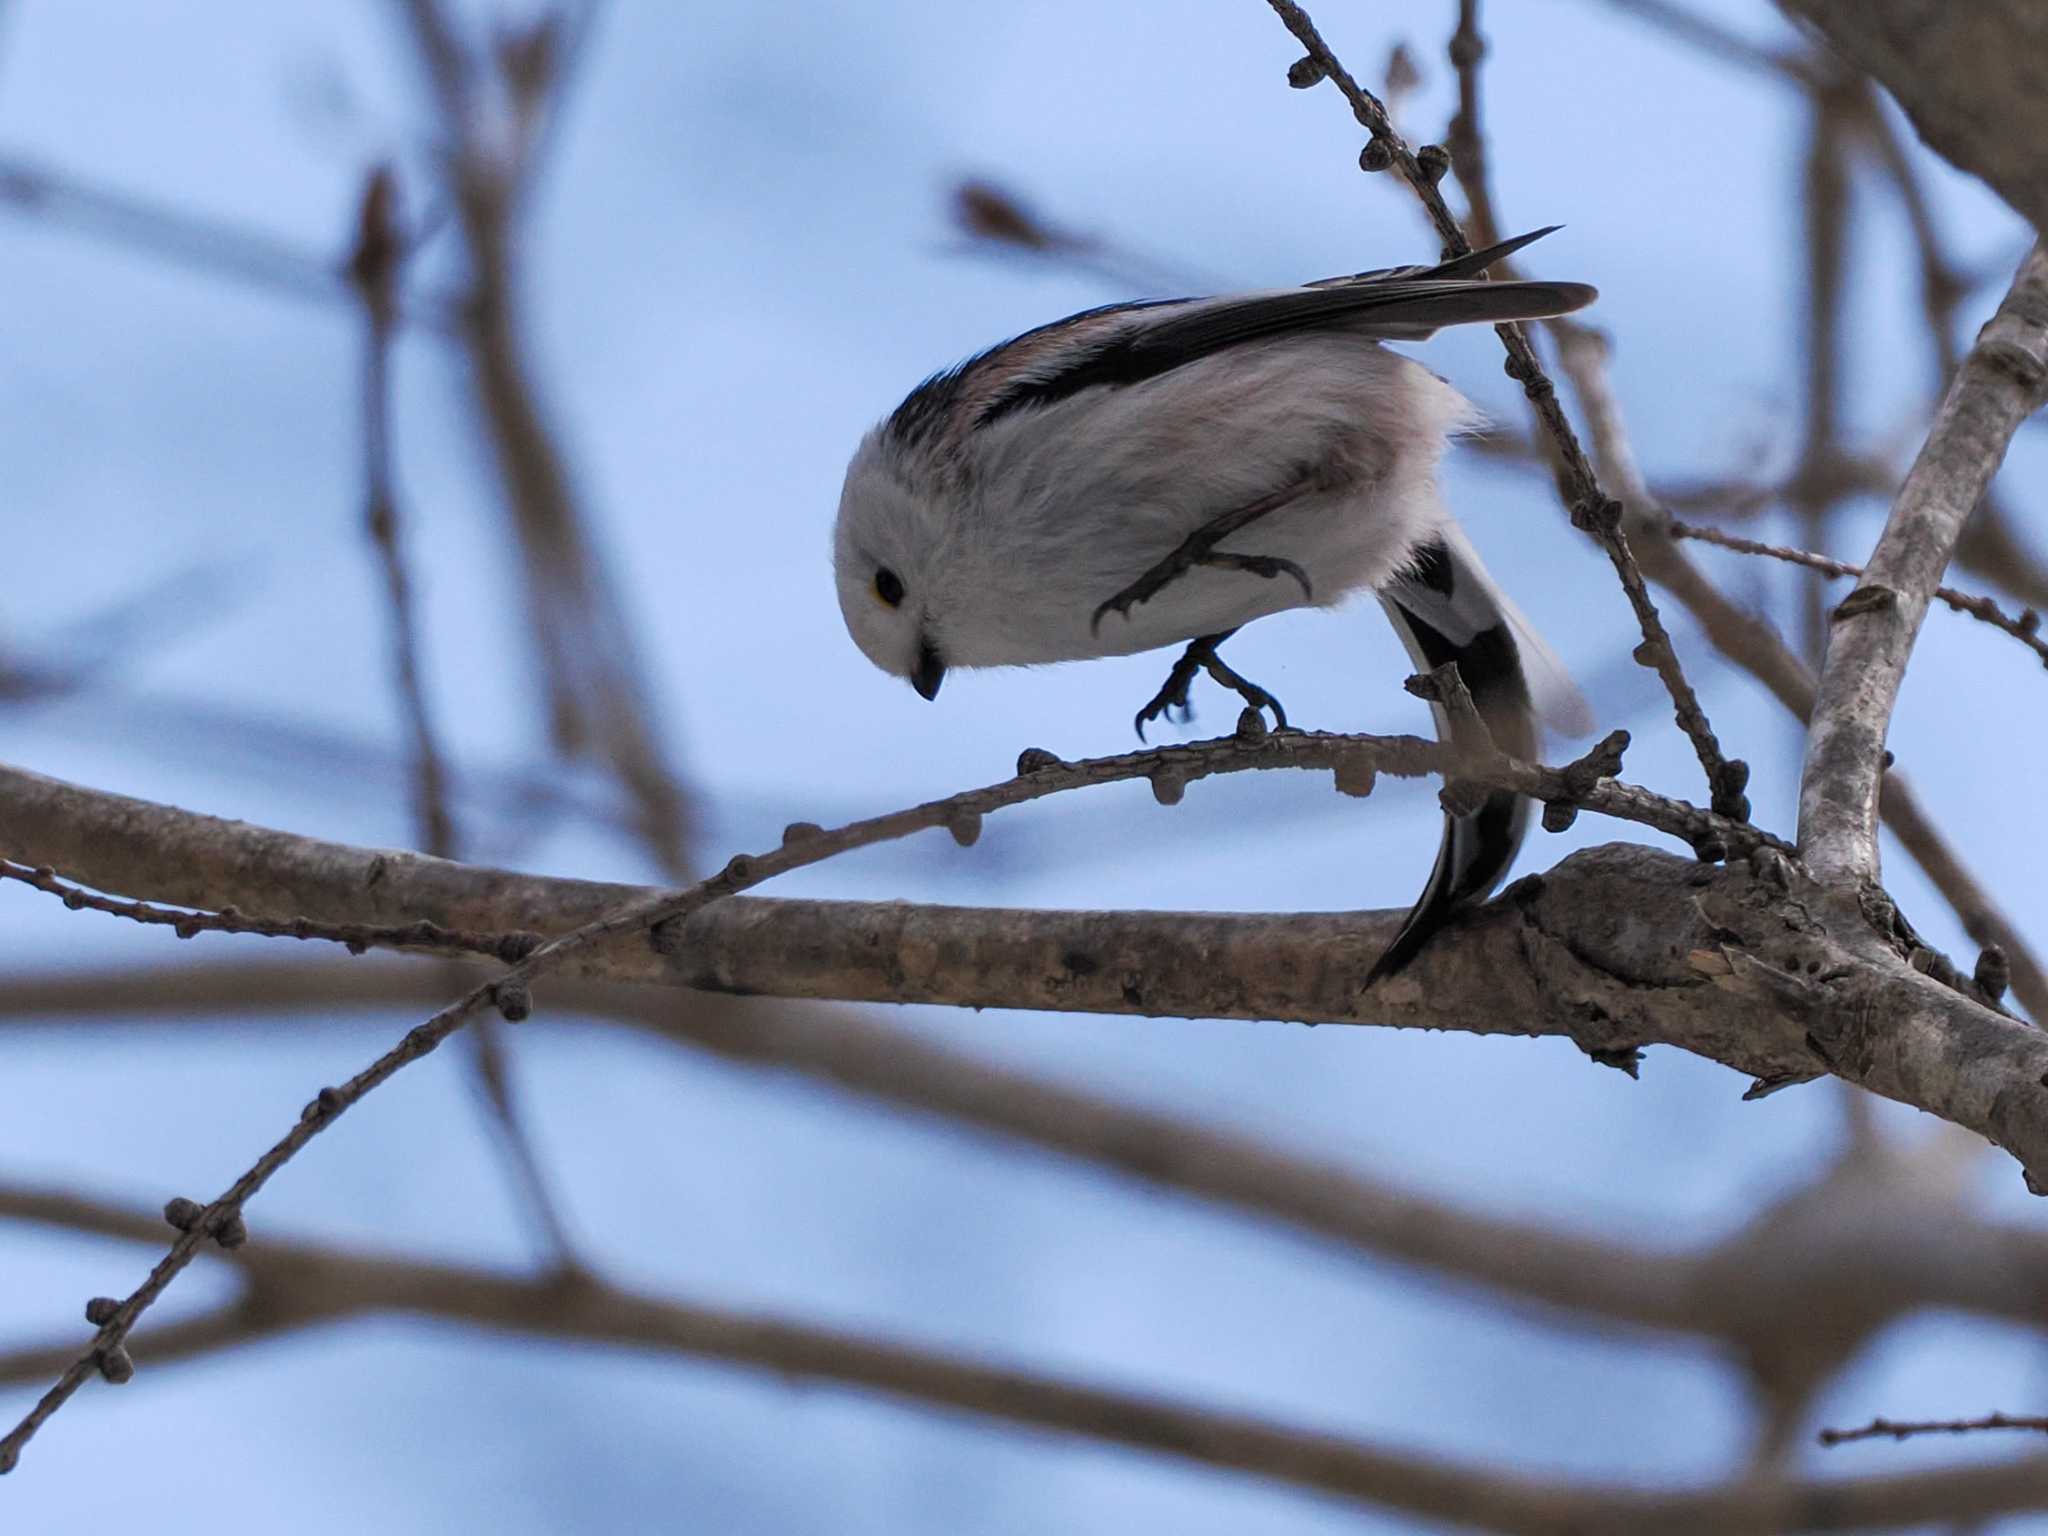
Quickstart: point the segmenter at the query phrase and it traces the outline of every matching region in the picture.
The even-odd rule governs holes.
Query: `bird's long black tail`
[[[1416,666],[1428,670],[1454,661],[1497,747],[1525,760],[1535,757],[1538,743],[1534,708],[1511,613],[1460,534],[1451,529],[1420,552],[1411,573],[1382,592],[1382,603]],[[1491,893],[1517,854],[1529,819],[1528,801],[1510,792],[1489,792],[1475,811],[1446,817],[1439,853],[1427,886],[1392,943],[1373,965],[1366,985],[1405,967],[1459,908]],[[1433,706],[1439,739],[1451,740],[1456,726],[1441,707]]]

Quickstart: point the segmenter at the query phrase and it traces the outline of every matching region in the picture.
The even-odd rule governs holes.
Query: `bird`
[[[1278,698],[1226,665],[1217,648],[1246,623],[1289,608],[1332,605],[1359,591],[1374,592],[1418,669],[1455,664],[1495,745],[1518,757],[1533,758],[1540,740],[1530,665],[1556,680],[1564,676],[1450,516],[1435,477],[1448,441],[1479,424],[1479,412],[1433,371],[1382,343],[1425,339],[1443,326],[1552,318],[1592,304],[1598,291],[1582,282],[1488,280],[1486,268],[1559,227],[1552,226],[1433,264],[1376,269],[1298,286],[1217,297],[1139,300],[1096,307],[1026,332],[927,378],[861,440],[847,468],[832,540],[836,591],[849,636],[872,663],[933,701],[952,669],[1028,666],[1186,646],[1162,687],[1135,715],[1137,730],[1187,701],[1199,670],[1288,726]],[[1529,816],[1525,800],[1500,790],[1447,813],[1437,860],[1421,896],[1366,978],[1366,986],[1403,968],[1459,909],[1488,895],[1516,856]],[[1433,702],[1438,737],[1458,742],[1474,729]],[[1581,706],[1565,681],[1552,711],[1575,726]]]

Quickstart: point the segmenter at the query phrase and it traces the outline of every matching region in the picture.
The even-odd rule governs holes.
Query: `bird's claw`
[[[1305,570],[1297,563],[1282,557],[1266,555],[1244,555],[1213,551],[1194,562],[1212,568],[1241,570],[1269,580],[1284,575],[1292,577],[1300,587],[1305,601],[1314,602],[1313,586]]]
[[[1091,618],[1091,635],[1098,634],[1103,617],[1114,612],[1127,619],[1133,608],[1148,601],[1175,580],[1196,568],[1242,571],[1268,580],[1287,575],[1298,583],[1305,601],[1314,602],[1313,584],[1303,566],[1283,557],[1222,552],[1211,549],[1190,550],[1185,546],[1097,607]]]
[[[1283,706],[1275,696],[1226,665],[1217,654],[1217,646],[1234,631],[1193,640],[1174,665],[1162,687],[1134,717],[1134,727],[1141,742],[1146,741],[1145,725],[1173,708],[1181,708],[1192,718],[1189,689],[1196,670],[1206,670],[1214,680],[1238,694],[1251,709],[1272,710],[1276,731],[1289,729]]]
[[[1164,683],[1150,701],[1138,711],[1134,719],[1134,728],[1141,742],[1146,742],[1145,727],[1148,722],[1157,719],[1175,707],[1192,713],[1188,698],[1189,688],[1195,672],[1202,663],[1203,640],[1192,643],[1175,664]]]

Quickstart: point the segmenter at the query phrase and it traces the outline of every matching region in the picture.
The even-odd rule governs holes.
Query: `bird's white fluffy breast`
[[[1445,519],[1433,476],[1446,439],[1477,416],[1462,396],[1419,364],[1362,339],[1320,334],[1243,345],[1134,385],[1095,389],[992,422],[974,435],[964,496],[953,504],[929,600],[949,663],[962,666],[1026,664],[1139,651],[1221,631],[1304,602],[1293,580],[1214,570],[1194,570],[1125,618],[1111,614],[1090,634],[1093,611],[1210,521],[1310,474],[1316,488],[1222,541],[1223,550],[1288,558],[1307,570],[1319,605],[1387,582]]]

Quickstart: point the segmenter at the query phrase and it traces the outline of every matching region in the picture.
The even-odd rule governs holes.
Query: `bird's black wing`
[[[973,425],[984,426],[1019,409],[1056,403],[1090,387],[1137,384],[1243,343],[1310,331],[1335,330],[1366,338],[1419,339],[1444,326],[1534,319],[1568,313],[1593,302],[1598,290],[1580,283],[1531,281],[1491,282],[1477,276],[1486,266],[1551,231],[1545,229],[1427,268],[1402,268],[1230,298],[1185,300],[1107,307],[1031,332],[964,365],[956,377],[965,384],[977,369],[995,369],[1019,361],[1017,348],[1031,361],[1008,372],[1001,386],[975,399]]]

